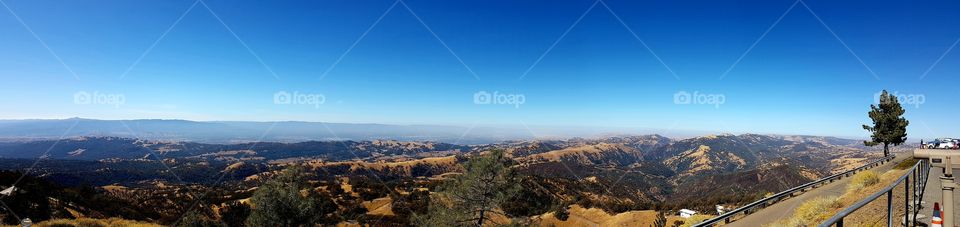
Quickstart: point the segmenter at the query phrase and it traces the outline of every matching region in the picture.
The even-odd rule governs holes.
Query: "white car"
[[[942,149],[953,149],[957,148],[957,142],[952,140],[948,141],[939,141],[937,148]]]

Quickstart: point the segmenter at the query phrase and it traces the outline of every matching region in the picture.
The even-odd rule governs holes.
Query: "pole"
[[[910,178],[909,176],[905,179],[904,186],[904,206],[905,210],[904,217],[904,226],[910,226],[910,222],[914,222],[910,219],[910,189],[911,185],[910,182]]]
[[[945,159],[945,164],[944,175],[947,177],[953,177],[952,174],[953,173],[952,168],[952,163],[951,158],[950,156],[946,156]]]
[[[892,211],[893,207],[892,206],[892,199],[893,190],[891,190],[887,192],[887,216],[888,226],[893,226]]]
[[[947,179],[948,183],[944,185],[943,190],[943,214],[944,226],[954,226],[954,216],[953,214],[954,210],[953,191],[956,185],[953,181],[953,179]]]
[[[919,165],[917,169],[914,169],[913,174],[914,178],[913,189],[913,195],[914,197],[910,206],[914,206],[914,210],[912,214],[914,218],[913,222],[909,226],[915,227],[917,222],[917,217],[920,210],[919,202],[920,198],[919,194],[921,181],[921,174],[923,170],[923,160],[921,160]]]
[[[943,177],[941,177],[942,187],[942,197],[943,201],[941,201],[943,205],[943,222],[945,226],[954,227],[954,208],[953,191],[956,186],[956,184],[952,175],[952,162],[950,156],[946,156],[945,159],[945,173]]]

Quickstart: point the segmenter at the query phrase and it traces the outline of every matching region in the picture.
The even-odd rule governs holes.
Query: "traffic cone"
[[[943,227],[943,220],[941,215],[941,211],[939,205],[939,203],[935,203],[934,206],[931,224],[931,227]]]

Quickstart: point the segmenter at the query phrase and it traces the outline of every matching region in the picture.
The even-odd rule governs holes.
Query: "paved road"
[[[943,167],[931,167],[927,185],[924,191],[924,196],[923,201],[925,202],[922,206],[919,221],[929,224],[931,220],[933,206],[934,202],[942,203],[942,197],[941,182],[939,178],[943,173]],[[960,190],[954,190],[954,210],[960,208]],[[955,177],[960,173],[960,168],[953,168],[953,172]],[[960,212],[954,212],[954,220],[960,220]],[[954,225],[960,224],[956,221],[954,221]]]
[[[817,197],[836,196],[838,197],[845,193],[847,185],[852,177],[847,177],[815,189],[811,190],[792,198],[780,202],[770,206],[757,212],[744,217],[725,226],[737,226],[758,227],[770,224],[776,221],[789,218],[797,207],[806,201]],[[884,172],[893,168],[896,164],[905,159],[908,155],[898,155],[893,161],[885,163],[880,166],[870,169],[880,172]]]

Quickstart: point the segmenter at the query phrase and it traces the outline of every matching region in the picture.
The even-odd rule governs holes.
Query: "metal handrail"
[[[820,224],[819,227],[829,227],[835,224],[838,227],[843,227],[843,218],[858,210],[864,206],[877,199],[885,194],[887,195],[887,216],[888,226],[893,226],[892,207],[892,197],[893,189],[902,182],[906,181],[908,185],[910,177],[913,174],[915,179],[914,186],[914,204],[917,204],[922,199],[924,190],[928,176],[930,167],[924,160],[920,160],[905,173],[896,180],[881,190],[858,202],[836,214],[829,219]],[[909,187],[905,186],[905,212],[906,220],[909,221],[910,206]],[[919,207],[915,207],[914,212],[914,219],[919,211]],[[915,192],[921,191],[919,194]],[[914,226],[916,224],[914,220]]]
[[[895,157],[891,155],[892,156],[886,156],[880,159],[851,170],[836,174],[811,182],[786,190],[765,198],[755,201],[743,206],[715,217],[693,225],[696,227],[712,226],[721,221],[730,222],[729,218],[741,213],[748,214],[748,211],[761,205],[765,205],[767,202],[775,200],[779,201],[780,198],[786,197],[798,191],[801,191],[810,188],[826,181],[831,181],[841,178],[846,175],[877,166],[882,163],[893,159]]]

